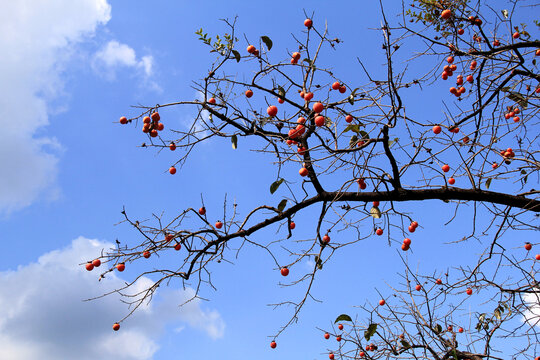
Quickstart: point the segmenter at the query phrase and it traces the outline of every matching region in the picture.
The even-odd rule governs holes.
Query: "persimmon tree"
[[[172,177],[181,166],[189,166],[189,156],[199,150],[199,145],[215,138],[227,138],[234,149],[243,145],[256,152],[276,176],[268,191],[281,197],[272,204],[263,203],[244,214],[225,201],[222,219],[214,223],[203,204],[189,204],[172,217],[161,215],[143,223],[130,217],[124,208],[122,220],[136,231],[139,239],[104,251],[98,260],[110,266],[100,276],[141,261],[153,261],[154,270],[144,272],[117,292],[124,295],[139,277],[150,274],[159,277],[148,289],[125,298],[134,311],[154,294],[158,287],[176,277],[196,289],[196,296],[212,285],[210,264],[237,257],[238,246],[251,245],[263,249],[276,262],[275,270],[286,276],[301,260],[312,259],[314,267],[293,283],[302,289],[302,297],[283,301],[294,306],[292,313],[275,335],[270,347],[276,347],[279,335],[296,319],[317,283],[316,276],[335,253],[373,237],[383,237],[400,254],[404,269],[401,280],[390,285],[391,294],[361,306],[357,316],[339,315],[333,329],[320,328],[325,337],[339,340],[327,353],[331,358],[472,359],[531,358],[540,351],[537,331],[539,298],[538,272],[540,255],[534,255],[534,243],[507,244],[506,239],[516,237],[519,231],[537,231],[540,206],[538,180],[540,77],[536,60],[540,52],[540,41],[532,39],[540,24],[522,24],[513,16],[519,2],[510,2],[508,10],[465,0],[415,0],[403,6],[403,13],[389,21],[381,3],[381,27],[377,29],[385,56],[384,71],[369,68],[358,53],[358,69],[366,80],[361,85],[340,77],[328,61],[330,51],[338,49],[342,40],[329,35],[329,29],[311,16],[294,30],[295,49],[278,48],[268,35],[244,41],[238,40],[236,21],[224,21],[229,31],[223,36],[210,36],[201,29],[196,32],[203,44],[210,48],[210,72],[194,85],[201,99],[138,107],[139,113],[119,119],[121,124],[132,124],[147,137],[143,145],[149,151],[176,151],[177,163],[165,165]],[[486,249],[473,262],[423,275],[411,270],[406,257],[415,250],[415,232],[422,226],[420,217],[406,211],[406,203],[440,199],[436,206],[455,208],[454,222],[461,216],[459,209],[466,206],[473,212],[471,232],[452,246],[466,248],[468,240],[480,241]],[[440,101],[441,113],[427,114],[408,104],[443,82],[450,90]],[[190,107],[197,110],[190,128],[166,129],[161,114],[169,107]],[[295,242],[295,216],[310,208],[316,208],[319,214],[310,238]],[[183,251],[176,269],[160,268],[159,260],[151,256],[174,249]],[[475,297],[487,311],[471,312],[467,305]],[[257,235],[262,229],[276,230],[276,239],[270,241]],[[464,315],[475,322],[465,330],[459,322]],[[517,344],[509,350],[504,344],[511,339]],[[289,256],[286,264],[280,255],[284,250]]]

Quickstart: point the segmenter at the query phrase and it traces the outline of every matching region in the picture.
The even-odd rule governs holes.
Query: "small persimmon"
[[[272,105],[267,108],[267,114],[271,117],[273,117],[277,115],[278,110],[276,106],[274,105]]]
[[[324,105],[322,103],[318,102],[313,105],[313,111],[317,113],[321,113],[324,109]]]
[[[452,15],[452,13],[450,9],[446,9],[441,12],[441,18],[445,20],[449,19]]]

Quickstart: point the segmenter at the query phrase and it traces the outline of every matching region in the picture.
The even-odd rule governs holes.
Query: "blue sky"
[[[153,302],[122,323],[122,330],[113,333],[110,326],[129,311],[115,295],[88,303],[81,300],[109,291],[152,265],[135,264],[125,272],[98,283],[96,272],[87,273],[78,264],[94,257],[116,240],[135,243],[137,235],[127,225],[119,225],[123,205],[134,218],[145,219],[164,210],[167,218],[190,206],[199,208],[202,194],[210,216],[222,217],[223,199],[236,200],[244,213],[256,205],[279,202],[279,192],[272,197],[267,190],[276,177],[270,157],[248,151],[242,138],[237,151],[232,149],[228,138],[203,144],[174,177],[166,172],[179,154],[167,151],[160,153],[138,147],[146,139],[138,128],[116,124],[119,117],[137,115],[130,105],[163,103],[197,97],[191,82],[205,76],[213,57],[193,33],[201,27],[211,35],[227,31],[220,18],[238,18],[239,50],[244,51],[247,38],[255,43],[262,34],[273,38],[275,51],[284,53],[294,45],[290,34],[301,35],[305,10],[319,27],[327,20],[331,34],[345,41],[336,53],[329,49],[325,59],[342,78],[364,82],[355,57],[361,58],[374,72],[383,71],[380,35],[371,29],[381,25],[377,2],[346,1],[339,5],[325,1],[312,1],[305,5],[291,1],[260,2],[229,1],[190,2],[186,1],[31,0],[1,3],[0,13],[8,15],[0,23],[0,42],[5,53],[0,59],[0,121],[4,135],[0,145],[0,240],[6,253],[0,266],[0,358],[9,360],[74,358],[133,359],[213,359],[324,358],[335,343],[324,342],[320,328],[330,328],[334,318],[344,312],[355,315],[355,305],[378,301],[377,291],[391,293],[384,281],[397,283],[396,274],[403,271],[395,245],[373,238],[354,246],[351,251],[338,252],[319,274],[314,295],[324,303],[309,302],[302,311],[300,319],[279,337],[277,350],[268,347],[272,335],[288,320],[292,309],[266,306],[302,296],[303,287],[281,287],[282,280],[271,258],[257,248],[244,249],[234,265],[224,263],[214,267],[213,281],[218,290],[204,289],[202,296],[211,300],[178,307],[193,289],[182,290],[178,283],[162,289]],[[412,267],[428,272],[453,265],[449,258],[465,262],[472,256],[444,243],[463,236],[470,228],[470,206],[462,209],[462,219],[440,229],[453,216],[453,208],[440,208],[438,202],[406,205],[422,225],[417,240],[422,248],[408,259]],[[161,110],[166,129],[185,127],[194,113],[191,108]],[[298,238],[312,238],[317,209],[295,217]],[[287,281],[298,278],[309,269],[310,262],[295,264]],[[440,117],[442,111],[435,105],[413,100],[412,108],[424,107]],[[258,235],[259,242],[276,236],[274,229]],[[283,263],[288,261],[286,253],[277,251]],[[442,86],[424,98],[445,91]],[[297,169],[291,167],[285,172],[293,177]],[[173,256],[162,258],[174,265]],[[473,242],[470,249],[483,248]]]

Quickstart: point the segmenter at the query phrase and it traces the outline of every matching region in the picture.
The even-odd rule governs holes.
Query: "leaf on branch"
[[[508,19],[508,10],[504,9],[502,10],[501,11],[501,12],[505,19]]]
[[[372,217],[377,219],[381,218],[381,212],[379,208],[374,206],[370,209],[370,213]]]
[[[315,260],[317,268],[320,270],[322,270],[323,266],[322,264],[322,260],[317,256],[315,256]]]
[[[369,341],[371,337],[375,334],[378,325],[375,323],[373,323],[369,325],[367,329],[364,333],[364,336],[367,341]]]
[[[352,322],[352,318],[349,315],[345,314],[340,314],[336,319],[334,323],[337,323],[341,321],[347,321]]]
[[[237,149],[237,140],[238,142],[237,135],[235,134],[233,135],[232,135],[231,139],[232,147],[233,149]]]
[[[359,131],[359,132],[361,135],[363,139],[369,139],[369,134],[367,132],[363,131]]]
[[[509,91],[509,94],[507,95],[508,99],[509,99],[516,102],[523,108],[527,108],[528,104],[528,102],[525,96],[520,93],[516,92]]]
[[[286,94],[285,90],[282,88],[284,87],[278,86],[278,94],[279,96],[284,98]]]
[[[402,346],[406,349],[410,348],[412,346],[405,340],[401,340],[401,342]]]
[[[352,105],[354,105],[355,98],[356,92],[359,88],[355,88],[351,93],[348,98],[348,102]]]
[[[442,331],[442,326],[440,324],[436,324],[436,325],[433,330],[435,330],[433,331],[437,334],[440,334]]]
[[[350,140],[349,142],[349,146],[352,147],[354,147],[356,144],[358,140],[358,137],[355,135],[353,135]]]
[[[269,51],[270,50],[272,49],[273,43],[271,39],[267,36],[261,36],[261,39],[265,44]]]
[[[485,318],[486,314],[485,313],[481,313],[478,318],[478,322],[475,328],[478,331],[480,331],[484,325]]]
[[[398,142],[399,140],[400,139],[396,137],[394,140],[390,140],[388,143],[388,145],[390,148],[393,144]]]
[[[486,181],[486,188],[489,189],[492,179],[493,178],[488,178]]]
[[[240,62],[241,57],[240,53],[236,50],[231,50],[231,51],[233,54],[237,62]]]
[[[278,211],[282,212],[286,206],[287,205],[287,201],[288,200],[284,199],[283,200],[282,199],[278,205]]]
[[[310,59],[306,58],[305,58],[301,61],[306,62],[310,65],[308,66],[312,66],[312,61]]]
[[[279,187],[283,182],[285,180],[282,178],[279,179],[273,182],[270,186],[270,191],[272,195]]]
[[[343,132],[346,133],[344,132],[352,131],[358,134],[360,131],[360,125],[356,124],[349,124],[344,130]]]

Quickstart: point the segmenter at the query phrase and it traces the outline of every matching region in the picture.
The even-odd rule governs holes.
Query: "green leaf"
[[[265,44],[269,51],[270,49],[271,51],[272,45],[273,47],[273,42],[271,40],[268,36],[261,36],[261,39]]]
[[[501,314],[499,310],[500,309],[495,309],[494,313],[495,317],[499,320],[501,319]]]
[[[343,132],[346,133],[344,132],[352,131],[358,134],[360,131],[360,125],[356,124],[349,124],[344,130]]]
[[[315,260],[317,268],[321,270],[322,270],[323,266],[322,264],[322,260],[317,256],[315,256]]]
[[[367,341],[369,341],[371,337],[375,334],[378,325],[375,323],[373,323],[369,325],[367,329],[364,333],[364,336]]]
[[[278,95],[281,97],[285,97],[286,93],[284,89],[280,86],[278,86]]]
[[[316,263],[317,268],[320,270],[324,269],[323,268],[323,265],[321,260],[319,259]]]
[[[369,134],[367,132],[363,131],[359,131],[359,132],[362,136],[363,139],[369,139]]]
[[[231,51],[233,54],[237,62],[240,62],[241,57],[240,53],[236,50],[231,50]]]
[[[502,10],[501,11],[501,12],[505,19],[508,19],[508,10],[504,9]]]
[[[282,178],[279,179],[273,182],[270,186],[270,191],[272,195],[279,187],[283,182],[285,180]]]
[[[237,135],[235,134],[233,135],[232,135],[231,139],[232,147],[233,149],[237,149],[237,140],[238,142]]]
[[[398,142],[399,140],[400,139],[396,137],[394,140],[390,140],[388,143],[388,145],[390,148],[393,144]]]
[[[381,218],[381,212],[379,208],[374,206],[370,209],[370,213],[372,217],[377,219]]]
[[[442,331],[442,326],[440,324],[436,324],[435,328],[433,329],[436,334],[440,334]]]
[[[517,92],[511,92],[510,90],[508,96],[507,94],[508,99],[509,99],[516,102],[523,108],[527,108],[528,104],[527,98],[523,95],[522,94]]]
[[[336,319],[334,323],[337,323],[341,321],[347,321],[352,322],[352,318],[349,315],[345,314],[340,314]]]
[[[352,147],[356,146],[356,144],[358,141],[358,137],[355,135],[353,135],[350,140],[349,142],[349,146]]]
[[[360,89],[359,88],[355,88],[351,93],[348,98],[348,102],[352,105],[354,105],[355,99],[356,91]]]
[[[287,202],[286,198],[285,200],[284,198],[283,201],[282,199],[278,205],[278,211],[282,212],[286,206]]]
[[[489,189],[492,179],[493,178],[488,178],[486,181],[486,188]]]
[[[405,340],[401,340],[401,343],[403,347],[407,349],[411,347],[411,345]]]
[[[311,60],[307,58],[305,58],[301,61],[306,62],[311,66],[312,64]]]

